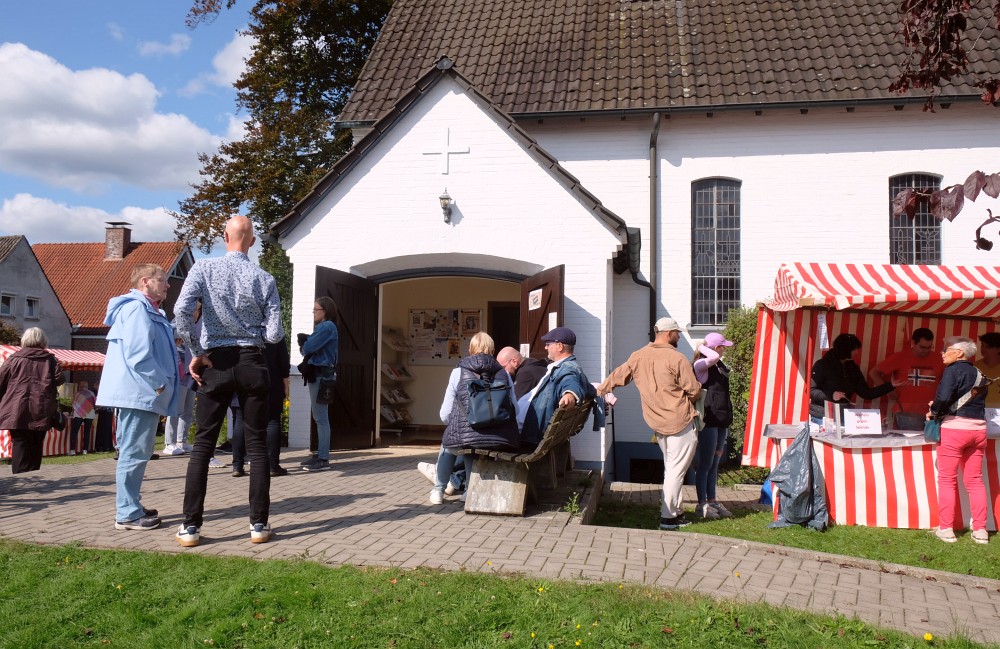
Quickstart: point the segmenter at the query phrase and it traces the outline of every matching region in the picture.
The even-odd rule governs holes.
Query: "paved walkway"
[[[943,636],[959,631],[977,641],[1000,643],[1000,582],[912,568],[900,568],[828,555],[698,534],[587,526],[559,511],[518,518],[465,515],[456,499],[436,507],[426,503],[430,485],[415,469],[417,461],[434,461],[437,449],[408,447],[334,453],[333,470],[313,474],[298,471],[272,481],[271,522],[277,535],[271,544],[252,545],[248,539],[247,478],[232,478],[229,471],[211,470],[202,546],[184,551],[172,539],[179,520],[186,458],[163,458],[149,464],[144,485],[144,506],[160,509],[164,527],[150,532],[114,531],[114,461],[108,459],[73,465],[43,465],[41,472],[11,476],[9,466],[0,467],[0,532],[4,537],[43,544],[81,543],[96,547],[268,558],[306,557],[325,563],[520,572],[546,578],[635,582],[745,601],[841,614],[910,633]],[[615,484],[613,497],[655,500],[655,489]],[[282,463],[292,469],[306,456],[301,452],[285,452]],[[728,500],[751,499],[756,495],[730,492]]]

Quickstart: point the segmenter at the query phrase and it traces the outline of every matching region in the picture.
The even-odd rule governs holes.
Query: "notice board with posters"
[[[456,309],[410,309],[409,314],[409,324],[408,329],[410,350],[408,362],[412,365],[436,365],[453,366],[463,356],[467,354],[469,342],[473,335],[482,330],[482,309],[474,308]]]

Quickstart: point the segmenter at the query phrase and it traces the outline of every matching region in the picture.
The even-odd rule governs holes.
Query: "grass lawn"
[[[474,647],[478,648],[647,647],[979,647],[963,638],[931,640],[878,629],[853,620],[817,616],[761,605],[746,605],[622,584],[585,585],[490,574],[421,570],[333,568],[309,561],[258,560],[35,546],[0,540],[0,617],[3,621],[0,648],[80,647],[84,646],[277,648],[310,647]]]
[[[797,526],[780,529],[768,529],[768,524],[772,522],[771,512],[734,511],[734,518],[726,520],[700,520],[690,510],[687,517],[694,522],[683,531],[741,539],[900,564],[996,579],[1000,579],[1000,540],[993,536],[989,545],[977,545],[969,537],[969,532],[958,532],[959,542],[951,544],[941,542],[926,530],[911,530],[849,526],[832,526],[824,533]],[[603,499],[592,523],[596,525],[644,529],[658,529],[660,507],[618,503]]]

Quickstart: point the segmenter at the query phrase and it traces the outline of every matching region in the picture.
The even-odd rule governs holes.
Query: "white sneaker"
[[[720,514],[708,503],[701,503],[697,505],[696,512],[699,517],[703,519],[715,520],[720,518]]]
[[[947,543],[953,543],[957,541],[957,538],[952,528],[939,528],[935,532],[935,536],[940,540]]]
[[[444,496],[451,496],[455,494],[457,490],[451,482],[450,479],[444,490]]]
[[[226,464],[214,457],[212,457],[209,462],[209,468],[214,468],[218,469],[225,468]]]
[[[186,453],[188,453],[192,452],[193,448],[194,447],[186,442],[184,442],[181,446],[182,450]]]
[[[459,498],[460,502],[466,502],[467,498],[467,491],[463,491]]]
[[[442,490],[434,489],[430,492],[429,499],[431,504],[438,505],[443,504],[444,500],[444,495]]]
[[[433,484],[436,482],[436,466],[430,463],[424,462],[419,462],[417,467],[419,472]]]
[[[971,537],[974,542],[980,544],[989,544],[989,537],[988,532],[984,529],[980,529],[972,531]]]
[[[175,456],[181,455],[185,454],[183,448],[176,446],[171,446],[169,452],[165,446],[164,450],[164,454]]]
[[[69,450],[68,453],[69,456],[74,456],[76,455],[76,451],[74,450]]]
[[[732,512],[725,507],[722,503],[717,502],[708,504],[718,513],[719,517],[726,518],[734,517],[733,516]]]

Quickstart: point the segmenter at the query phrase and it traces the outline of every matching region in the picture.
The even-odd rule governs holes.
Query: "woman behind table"
[[[858,337],[848,332],[837,336],[830,350],[819,360],[814,363],[811,375],[810,400],[810,416],[813,423],[821,426],[825,412],[825,401],[832,401],[842,405],[850,405],[855,395],[867,400],[876,399],[891,392],[900,385],[906,383],[908,379],[898,379],[873,388],[868,383],[858,365],[858,361],[862,344]]]
[[[52,417],[56,411],[57,387],[64,382],[62,373],[54,356],[46,350],[48,342],[45,332],[39,328],[28,328],[21,338],[21,349],[10,355],[0,368],[0,429],[9,430],[12,442],[12,473],[40,470],[44,438],[52,423]]]
[[[443,450],[439,454],[435,486],[430,495],[431,504],[442,504],[444,497],[444,490],[453,470],[456,459],[455,451],[464,448],[473,448],[512,451],[519,449],[520,440],[516,421],[512,420],[486,428],[473,429],[468,420],[469,396],[468,385],[470,381],[481,376],[490,381],[502,379],[507,383],[510,400],[514,403],[513,381],[494,357],[495,343],[486,332],[479,332],[470,339],[469,355],[461,360],[451,374],[440,410],[440,417],[446,425],[442,441]],[[467,481],[472,477],[472,455],[463,455]]]
[[[986,380],[970,361],[976,352],[976,345],[968,338],[954,337],[945,339],[945,349],[941,352],[945,369],[927,417],[943,416],[941,423],[941,438],[937,448],[939,527],[935,535],[942,541],[950,543],[957,541],[953,528],[956,521],[961,524],[961,512],[955,513],[955,504],[958,500],[957,470],[961,464],[965,486],[969,496],[973,532],[971,536],[975,543],[988,544],[988,535],[985,528],[987,515],[987,498],[982,476],[982,465],[986,444],[985,402],[987,387]]]
[[[729,369],[722,360],[722,355],[727,347],[731,347],[733,343],[720,334],[712,332],[708,334],[695,352],[694,371],[696,377],[703,387],[704,402],[704,427],[698,432],[696,480],[696,488],[698,499],[697,514],[704,519],[717,519],[721,517],[731,517],[732,513],[722,504],[716,501],[716,488],[719,465],[724,454],[729,428],[733,420],[733,406],[730,396]]]
[[[316,423],[317,435],[317,456],[308,460],[301,465],[305,471],[321,471],[329,468],[329,460],[331,429],[329,417],[329,404],[321,404],[317,402],[320,384],[323,379],[332,380],[336,378],[336,366],[339,360],[339,332],[334,322],[338,314],[337,306],[331,298],[324,296],[316,300],[313,310],[315,328],[311,335],[299,334],[299,343],[301,352],[306,361],[315,371],[309,386],[312,416]]]

